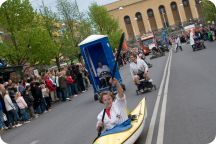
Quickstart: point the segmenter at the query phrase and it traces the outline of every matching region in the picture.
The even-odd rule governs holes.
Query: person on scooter
[[[141,84],[140,83],[141,78],[142,79],[149,80],[148,73],[148,66],[142,59],[138,58],[137,59],[137,55],[133,53],[132,53],[130,57],[131,62],[130,65],[130,71],[133,78],[134,83],[137,85]]]
[[[148,68],[151,68],[152,66],[152,64],[146,61],[146,59],[145,55],[144,55],[141,53],[139,53],[138,58],[139,58],[145,62],[148,66]]]
[[[110,70],[108,66],[107,65],[103,65],[102,62],[98,62],[97,74],[99,78],[100,82],[100,87],[103,88],[107,86],[108,86],[108,82],[110,78]]]

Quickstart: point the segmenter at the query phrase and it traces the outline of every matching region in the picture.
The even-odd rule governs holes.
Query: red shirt
[[[112,108],[109,108],[105,110],[106,113],[109,118],[111,119],[110,110]]]

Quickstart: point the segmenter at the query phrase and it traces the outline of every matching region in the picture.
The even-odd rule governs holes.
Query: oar
[[[115,63],[113,68],[111,76],[112,76],[113,79],[115,76],[116,71],[117,67],[117,63],[121,53],[122,47],[125,37],[125,33],[122,33],[120,40],[119,46],[117,52]],[[98,133],[98,135],[93,142],[93,143],[100,137],[102,130],[102,128],[99,128]],[[102,121],[102,123],[105,115],[105,109],[103,113]],[[110,88],[110,90],[112,86],[111,84]]]
[[[122,47],[125,37],[125,33],[122,33],[120,40],[119,46],[117,52],[115,64],[112,71],[112,78],[114,78],[117,67],[117,64],[121,53]]]

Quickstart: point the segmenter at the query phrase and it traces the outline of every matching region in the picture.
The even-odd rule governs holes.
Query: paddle
[[[122,33],[120,40],[119,46],[117,52],[115,63],[113,68],[111,76],[112,76],[113,79],[114,77],[116,72],[118,60],[120,56],[122,48],[123,43],[125,38],[125,33]],[[93,142],[94,143],[100,136],[102,131],[102,127],[100,127],[98,131],[98,135]],[[105,109],[104,109],[102,118],[102,122],[103,122],[105,114]],[[110,85],[110,91],[112,86],[113,85]]]
[[[112,74],[112,78],[114,78],[117,66],[118,61],[121,53],[122,47],[125,37],[125,33],[122,33],[120,40],[119,46],[117,52],[115,64],[113,68]]]

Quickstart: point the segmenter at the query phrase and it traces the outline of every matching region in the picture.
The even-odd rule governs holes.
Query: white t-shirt
[[[111,129],[118,124],[120,124],[127,120],[128,119],[127,108],[127,104],[125,94],[123,98],[119,98],[118,94],[117,93],[116,97],[115,101],[114,101],[110,110],[110,114],[111,118],[110,119],[106,113],[105,112],[104,121],[104,130],[108,130]],[[98,121],[96,127],[98,126],[98,123],[102,121],[102,118],[104,110],[103,110],[98,114],[97,119]]]
[[[190,45],[194,45],[195,44],[194,37],[194,36],[193,32],[190,32]]]
[[[110,72],[110,70],[107,65],[103,65],[102,68],[98,67],[97,70],[97,74],[99,77],[101,73],[105,71],[108,72]]]
[[[181,42],[180,37],[178,37],[177,36],[176,43],[178,46],[182,46]]]
[[[135,75],[137,75],[139,70],[143,71],[144,72],[148,72],[148,66],[145,62],[145,61],[139,58],[137,58],[137,63],[132,62],[131,64],[130,62],[130,70],[132,77]]]

